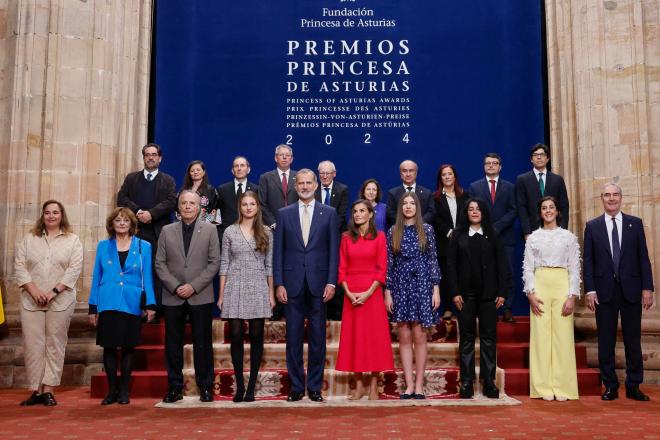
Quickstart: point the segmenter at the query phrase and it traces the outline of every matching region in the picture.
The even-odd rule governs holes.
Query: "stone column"
[[[581,238],[585,222],[603,212],[600,196],[601,185],[611,180],[617,181],[624,191],[623,211],[643,218],[657,288],[660,271],[660,52],[660,13],[657,0],[546,0],[551,142],[556,168],[566,177],[571,203],[571,229]],[[643,314],[643,340],[646,370],[655,370],[647,375],[648,381],[658,381],[660,366],[659,350],[660,314],[657,307]],[[588,359],[590,366],[597,366],[595,315],[582,306],[576,312],[576,332],[589,344]],[[623,347],[617,351],[617,367],[624,367]]]

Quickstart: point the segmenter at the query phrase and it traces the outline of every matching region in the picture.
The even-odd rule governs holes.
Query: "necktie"
[[[490,184],[490,190],[491,200],[494,205],[495,202],[495,193],[496,195],[495,188],[495,183],[496,183],[494,179],[490,179],[492,180],[489,180]]]
[[[615,273],[618,275],[619,270],[620,256],[620,247],[618,230],[616,221],[615,217],[612,217],[612,255]]]
[[[413,191],[413,187],[411,186],[407,186],[406,188],[408,192],[412,192]]]
[[[309,209],[309,205],[303,204],[302,227],[302,234],[304,245],[307,246],[309,236],[310,228],[310,217],[308,207]]]
[[[238,188],[236,194],[236,195],[240,197],[241,194],[243,193],[242,184],[240,181],[238,184]]]
[[[148,181],[152,181],[153,177],[152,173],[148,173],[147,175],[147,179]]]
[[[283,173],[282,176],[282,189],[284,197],[284,206],[288,205],[287,204],[288,180],[287,182],[287,173]]]
[[[544,195],[545,187],[544,183],[543,176],[544,173],[540,172],[542,173],[539,173],[539,187],[542,198]]]
[[[330,192],[330,188],[328,187],[324,187],[325,195],[325,199],[324,204],[329,205],[330,205],[330,199],[331,197]]]

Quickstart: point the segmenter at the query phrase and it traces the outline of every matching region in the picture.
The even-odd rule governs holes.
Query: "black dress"
[[[141,328],[141,317],[131,314],[119,311],[109,310],[100,313],[98,319],[96,344],[105,348],[122,347],[134,347],[140,344]],[[123,267],[128,255],[128,251],[119,251],[118,254],[121,266]]]

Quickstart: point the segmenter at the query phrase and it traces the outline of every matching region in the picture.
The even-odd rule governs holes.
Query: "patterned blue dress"
[[[391,321],[396,322],[412,321],[421,323],[422,327],[431,327],[439,321],[439,312],[432,309],[432,303],[433,285],[439,285],[441,275],[437,260],[434,232],[432,226],[424,224],[427,241],[427,245],[424,253],[419,249],[417,232],[414,226],[405,226],[400,252],[394,255],[392,248],[392,237],[393,227],[388,230],[387,237],[388,269],[385,287],[391,291],[393,302],[393,312],[391,316]]]

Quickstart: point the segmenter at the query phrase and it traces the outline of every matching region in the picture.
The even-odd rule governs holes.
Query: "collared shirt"
[[[413,183],[407,186],[404,182],[402,185],[404,189],[404,190],[408,191],[408,187],[412,187],[411,192],[415,192],[416,190],[416,182]]]
[[[148,174],[151,174],[152,177],[151,180],[155,179],[159,171],[158,169],[157,169],[153,171],[149,171],[145,169],[143,171],[144,178],[148,180]]]
[[[326,191],[326,187],[329,191],[329,195],[331,198],[332,192],[332,190],[334,182],[333,180],[328,186],[325,186],[321,185],[322,202],[325,204],[329,204],[329,201],[325,199],[327,194]]]
[[[279,181],[281,182],[284,174],[286,173],[288,182],[290,175],[290,169],[288,169],[284,171],[278,168],[277,169],[279,177]]]
[[[607,230],[608,238],[610,246],[610,249],[613,255],[612,238],[613,225],[612,222],[612,217],[606,213],[604,215],[606,228]],[[622,213],[620,212],[614,217],[617,225],[619,245],[619,249],[621,250],[623,225],[622,220]]]
[[[480,227],[476,230],[471,227],[470,227],[468,231],[468,235],[471,237],[475,235],[475,234],[484,235],[483,232],[482,228]]]
[[[242,181],[240,181],[236,179],[234,179],[234,189],[235,195],[238,191],[238,184],[241,183],[242,183],[241,189],[243,193],[246,192],[247,188],[247,178],[246,178]]]
[[[490,180],[495,180],[495,184],[496,188],[499,181],[499,174],[498,176],[492,177],[492,178],[488,176],[485,177],[488,185],[489,190],[490,188]]]
[[[542,170],[538,170],[535,168],[534,167],[533,171],[535,174],[535,176],[538,183],[540,175],[542,172],[543,174],[543,178],[544,186],[546,182],[547,184],[547,168],[545,168]]]
[[[83,259],[83,248],[78,236],[71,233],[60,233],[50,239],[45,233],[39,236],[29,233],[17,245],[15,251],[14,272],[18,287],[32,282],[40,289],[44,291],[50,291],[60,282],[69,288],[61,293],[47,306],[38,306],[27,291],[23,291],[21,303],[26,310],[46,310],[63,311],[76,301],[76,291],[75,286],[82,269]]]
[[[457,208],[457,202],[455,194],[451,195],[446,192],[444,188],[443,188],[442,192],[445,196],[449,207],[450,215],[451,215],[453,228],[457,227],[456,226]],[[451,234],[451,230],[450,230],[447,235],[448,238]]]
[[[310,226],[312,221],[315,203],[315,199],[312,199],[308,205],[307,204],[308,208],[305,208],[305,204],[300,200],[298,202],[299,214],[301,230],[302,230],[303,224],[302,226],[302,221],[304,209],[308,209],[309,211],[308,212],[310,220]]]
[[[182,221],[181,223],[182,227],[183,242],[184,246],[185,255],[187,256],[190,244],[195,227],[196,223],[196,220],[189,224],[189,225]]]

